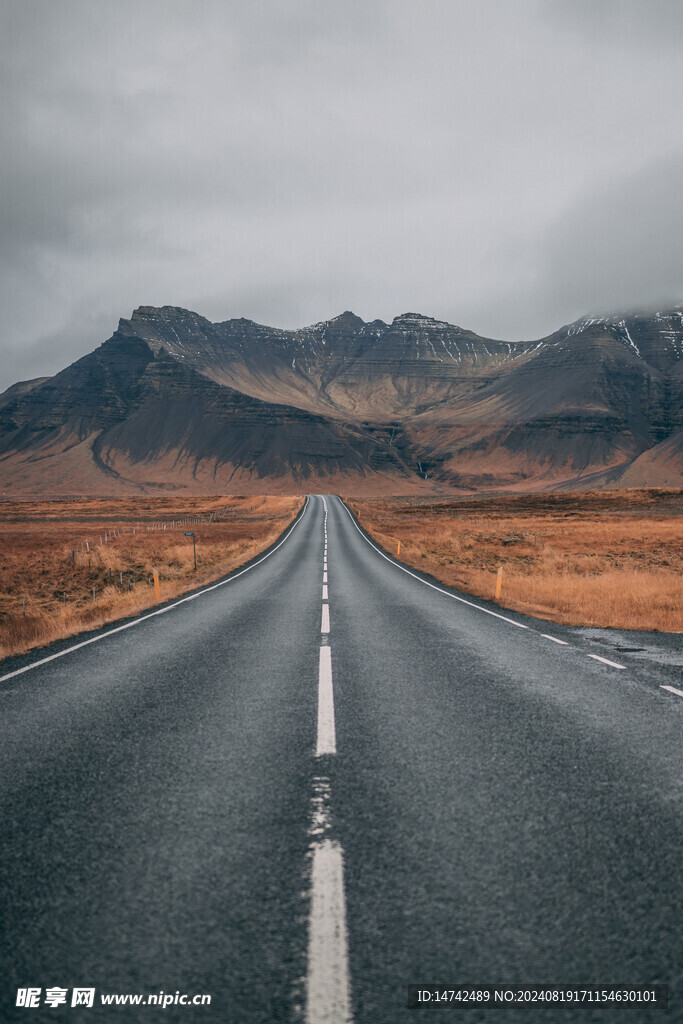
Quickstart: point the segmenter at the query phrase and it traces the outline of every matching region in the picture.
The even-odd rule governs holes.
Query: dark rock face
[[[123,487],[154,486],[163,461],[166,484],[206,489],[207,479],[220,489],[246,480],[302,483],[337,479],[377,480],[378,489],[404,491],[413,485],[467,489],[555,487],[612,484],[637,464],[656,484],[660,461],[670,478],[683,473],[683,310],[584,318],[537,342],[497,342],[415,312],[368,324],[350,312],[297,331],[277,330],[243,319],[214,324],[195,313],[174,307],[141,307],[100,347],[50,379],[16,385],[0,397],[0,473],[5,491],[17,473],[23,487],[41,491],[41,469],[65,464],[65,491],[77,492],[81,461],[88,458],[99,473]]]

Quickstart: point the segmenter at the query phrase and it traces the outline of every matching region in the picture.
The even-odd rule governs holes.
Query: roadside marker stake
[[[185,532],[184,536],[191,536],[193,539],[193,545],[194,567],[195,572],[197,568],[196,551],[196,540],[194,532]]]
[[[161,597],[160,590],[159,578],[159,574],[157,569],[153,569],[153,578],[155,597],[156,601],[160,601]]]
[[[495,597],[496,600],[499,600],[501,596],[502,584],[503,570],[502,566],[498,568],[496,584]]]

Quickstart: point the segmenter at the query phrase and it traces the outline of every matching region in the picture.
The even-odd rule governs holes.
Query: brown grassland
[[[0,501],[0,659],[135,614],[156,604],[152,570],[158,570],[162,602],[227,574],[272,544],[303,505],[303,498],[251,496],[246,497],[118,498]],[[192,538],[184,536],[185,531],[196,532],[197,572],[194,568]]]
[[[501,606],[557,622],[578,625],[683,632],[683,490],[633,490],[456,500],[400,498],[378,500],[350,498],[348,503],[368,533],[386,550],[395,555],[400,540],[400,561],[430,574],[448,585],[489,600],[494,599],[497,569],[503,567]]]

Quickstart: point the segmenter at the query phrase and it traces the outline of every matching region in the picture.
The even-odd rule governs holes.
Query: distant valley
[[[327,491],[355,494],[480,493],[641,486],[683,487],[683,306],[653,313],[585,317],[538,341],[500,342],[419,314],[405,313],[388,324],[378,320],[367,323],[350,312],[301,330],[279,330],[242,318],[214,324],[190,310],[140,306],[103,344],[53,377],[18,383],[0,395],[0,492],[14,496],[25,494],[232,493]]]

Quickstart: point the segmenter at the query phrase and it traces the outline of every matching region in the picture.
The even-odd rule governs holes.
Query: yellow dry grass
[[[251,496],[247,497],[164,499],[137,498],[40,501],[5,501],[0,503],[0,659],[137,613],[156,604],[151,570],[158,569],[163,602],[229,573],[272,544],[298,512],[303,498]],[[192,537],[184,537],[185,531],[195,531],[197,552],[197,572],[194,568]]]
[[[650,491],[608,495],[558,495],[554,511],[552,496],[449,502],[393,499],[381,501],[352,499],[350,503],[365,529],[387,550],[395,555],[401,542],[400,560],[452,586],[490,600],[494,599],[497,569],[503,567],[501,606],[557,622],[578,625],[683,632],[683,492],[659,492],[659,502]]]

